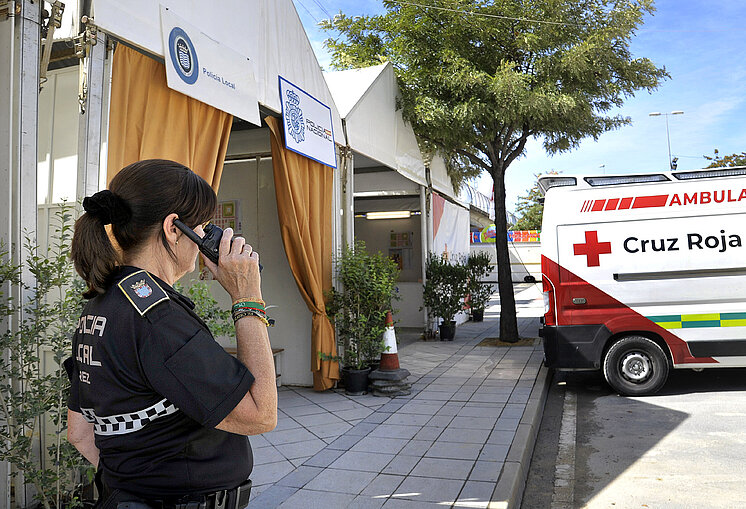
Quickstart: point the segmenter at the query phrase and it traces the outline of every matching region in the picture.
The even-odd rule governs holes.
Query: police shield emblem
[[[141,280],[131,286],[137,296],[141,298],[145,298],[149,297],[152,293],[152,288],[143,280]]]
[[[177,39],[176,46],[177,58],[180,65],[185,74],[189,75],[192,70],[192,60],[189,48],[185,40],[181,39]]]

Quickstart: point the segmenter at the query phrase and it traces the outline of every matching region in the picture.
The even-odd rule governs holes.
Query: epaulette
[[[142,317],[151,309],[159,303],[170,299],[166,293],[147,271],[140,270],[122,279],[117,285],[122,291]]]

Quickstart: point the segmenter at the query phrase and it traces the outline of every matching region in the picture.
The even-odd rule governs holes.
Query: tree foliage
[[[504,178],[508,166],[523,153],[529,137],[541,138],[545,150],[551,154],[573,149],[586,137],[598,138],[602,133],[628,124],[631,120],[612,111],[638,90],[653,91],[668,74],[645,58],[635,58],[630,51],[630,40],[646,15],[654,11],[652,0],[531,0],[519,3],[513,0],[427,0],[428,7],[390,0],[383,0],[384,15],[351,17],[341,13],[320,25],[335,34],[326,41],[336,69],[362,67],[390,61],[395,68],[402,97],[400,108],[424,146],[443,155],[455,183],[486,170],[493,178],[497,231],[506,231]],[[500,234],[496,243],[501,301],[501,337],[505,340],[518,340],[506,239]]]
[[[526,191],[526,195],[519,197],[516,209],[516,216],[518,216],[518,220],[512,228],[514,230],[541,230],[543,215],[543,197],[538,185],[538,179],[532,188]],[[537,179],[539,175],[536,175]]]
[[[735,153],[721,157],[717,149],[714,149],[714,157],[704,156],[705,159],[712,162],[705,168],[737,167],[735,166],[746,166],[746,152],[742,152],[739,154]]]

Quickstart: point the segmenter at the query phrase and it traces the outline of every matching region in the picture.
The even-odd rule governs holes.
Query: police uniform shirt
[[[234,487],[248,478],[254,464],[248,437],[214,429],[243,399],[255,378],[243,364],[225,352],[213,338],[204,322],[193,312],[194,304],[157,277],[134,267],[122,267],[106,293],[91,299],[85,307],[73,337],[73,356],[68,362],[72,386],[68,406],[94,425],[95,442],[100,452],[99,468],[107,487],[125,489],[142,496],[163,496],[206,493]]]

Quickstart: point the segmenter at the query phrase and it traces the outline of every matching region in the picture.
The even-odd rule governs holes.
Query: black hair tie
[[[131,210],[125,201],[115,194],[108,190],[102,190],[89,197],[85,197],[83,201],[83,207],[86,212],[101,220],[104,225],[111,224],[118,225],[122,225],[128,222],[131,217]]]

